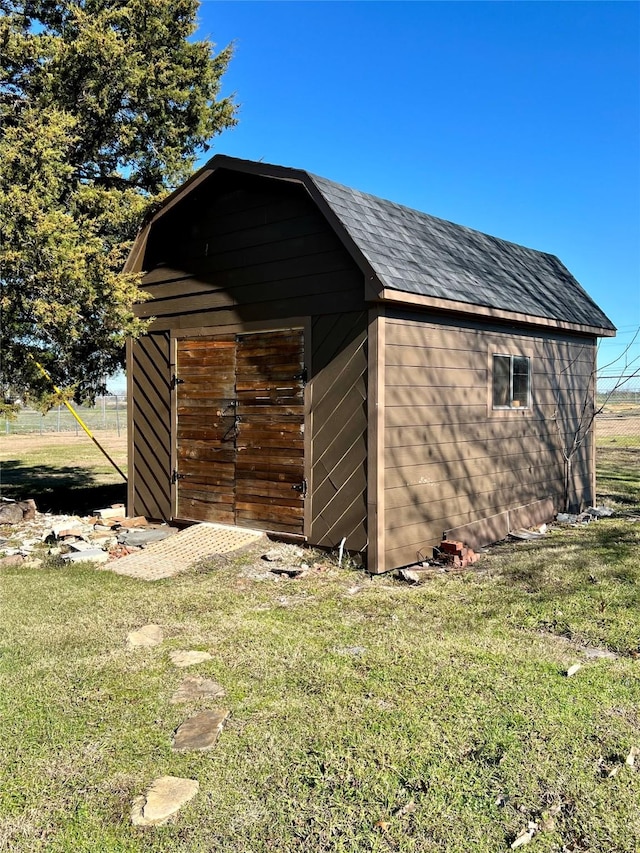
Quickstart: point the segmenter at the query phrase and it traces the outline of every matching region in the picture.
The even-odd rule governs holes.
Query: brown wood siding
[[[309,396],[311,440],[311,472],[309,491],[311,526],[309,541],[321,546],[334,547],[346,538],[346,549],[361,552],[367,543],[367,312],[315,317],[312,324],[312,376],[307,389]]]
[[[178,206],[161,218],[154,227],[145,257],[142,287],[152,298],[136,307],[139,317],[155,317],[151,329],[177,329],[238,324],[361,309],[363,302],[363,277],[339,240],[302,187],[253,177],[234,176],[233,185],[227,185],[224,175],[215,175],[186,207]]]
[[[223,523],[302,535],[304,506],[304,425],[304,336],[301,328],[252,334],[210,336],[177,340],[176,439],[176,514],[180,519]]]
[[[532,508],[529,517],[524,510],[517,518],[535,517],[541,507],[561,509],[564,491],[562,446],[568,441],[592,384],[594,341],[589,338],[577,338],[562,334],[509,329],[472,322],[458,323],[454,320],[398,312],[387,318],[385,357],[385,498],[386,568],[414,562],[421,554],[427,557],[446,529],[466,527],[476,543],[503,535],[508,511],[527,505]],[[491,404],[491,356],[495,353],[528,355],[531,359],[532,381],[532,406],[526,411],[493,411]],[[575,507],[593,501],[592,440],[590,436],[575,458],[570,500]]]
[[[133,515],[142,515],[154,519],[169,519],[171,515],[171,460],[170,455],[171,397],[170,341],[167,333],[144,335],[130,345],[130,395],[132,440],[131,445],[133,449],[130,464],[132,480],[129,513]]]

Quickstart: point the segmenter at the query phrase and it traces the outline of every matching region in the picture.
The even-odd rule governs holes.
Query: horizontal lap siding
[[[386,559],[387,568],[415,561],[421,555],[427,555],[446,530],[485,520],[486,537],[502,526],[490,520],[515,508],[549,499],[557,510],[561,507],[564,491],[562,447],[567,444],[579,419],[581,406],[592,385],[594,350],[591,340],[509,331],[468,323],[463,328],[450,321],[418,321],[404,315],[386,320],[385,497]],[[529,355],[532,369],[532,407],[527,412],[492,412],[490,403],[491,357],[493,353]],[[592,449],[590,436],[575,458],[572,501],[577,504],[592,502]]]
[[[147,252],[142,288],[151,298],[137,307],[139,317],[153,317],[152,329],[179,329],[249,323],[362,308],[363,276],[302,187],[277,182],[237,178],[241,186],[227,187],[222,177],[217,183],[214,176],[201,198],[166,214],[156,225]]]
[[[168,333],[146,335],[132,343],[132,367],[131,374],[133,445],[132,475],[133,479],[133,507],[128,509],[131,515],[142,515],[155,519],[167,519],[171,517],[171,468],[170,445],[171,407],[170,343]]]

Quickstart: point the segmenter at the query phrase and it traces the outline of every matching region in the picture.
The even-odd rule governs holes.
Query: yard
[[[352,566],[337,567],[335,557],[312,552],[306,577],[279,579],[261,558],[267,544],[230,558],[210,560],[178,578],[148,584],[85,565],[1,569],[0,678],[0,851],[80,851],[141,853],[227,851],[430,851],[497,853],[523,837],[523,848],[542,853],[637,853],[640,845],[640,717],[640,442],[613,442],[607,436],[599,446],[600,500],[616,508],[617,515],[579,528],[555,526],[543,540],[493,546],[472,571],[411,585],[387,576],[369,578]],[[93,449],[76,440],[46,447],[13,437],[2,445],[3,492],[16,496],[36,479],[40,508],[79,511],[122,496],[122,487]],[[131,802],[162,774],[199,780],[199,793],[168,826],[141,828],[130,825]],[[213,678],[226,689],[224,699],[177,706],[169,700],[184,676],[168,659],[172,649],[208,650],[213,658],[187,672]],[[173,753],[170,736],[189,715],[203,707],[223,707],[232,713],[213,751]],[[153,649],[126,649],[127,632],[152,621],[164,627],[165,642]],[[114,439],[106,447],[122,463],[125,447]],[[594,650],[614,652],[614,657],[588,657]],[[576,662],[582,666],[571,678],[565,673]]]

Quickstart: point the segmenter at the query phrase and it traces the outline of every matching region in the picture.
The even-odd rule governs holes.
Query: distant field
[[[16,499],[34,498],[40,511],[88,513],[102,505],[125,501],[126,487],[122,478],[87,435],[82,430],[77,437],[74,433],[12,434],[0,437],[0,496]],[[96,435],[97,439],[120,468],[126,473],[127,455],[127,434],[104,430]]]

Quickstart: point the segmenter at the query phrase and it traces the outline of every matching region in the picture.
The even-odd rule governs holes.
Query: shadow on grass
[[[572,594],[589,584],[589,553],[597,553],[600,565],[607,565],[607,573],[623,580],[628,580],[627,573],[619,564],[638,553],[640,534],[640,524],[634,525],[614,519],[602,519],[580,528],[568,529],[561,539],[555,536],[533,542],[521,543],[502,543],[492,547],[492,552],[502,559],[501,573],[508,582],[527,587],[537,595],[538,600],[554,599],[561,595]],[[548,572],[551,566],[558,578],[557,582],[550,582]],[[513,561],[508,559],[513,554]]]
[[[39,511],[68,514],[88,515],[95,509],[113,504],[126,502],[126,483],[105,484],[97,482],[93,473],[85,468],[66,466],[34,465],[26,465],[17,460],[2,461],[1,472],[2,496],[18,500],[34,499]]]

